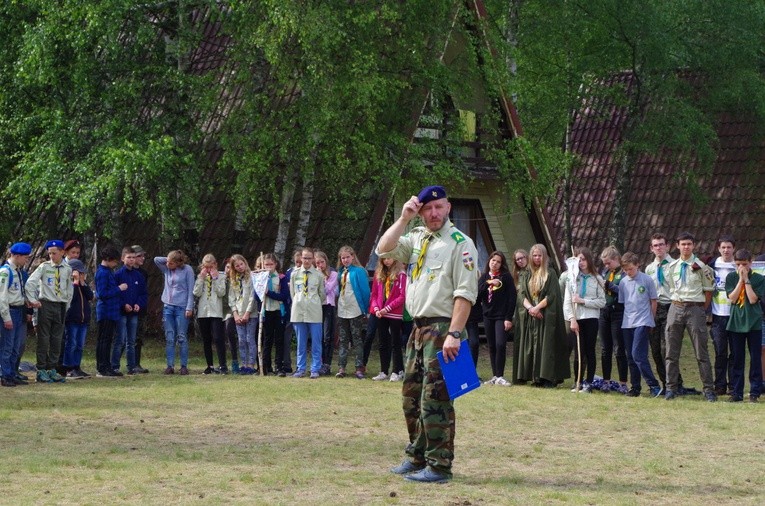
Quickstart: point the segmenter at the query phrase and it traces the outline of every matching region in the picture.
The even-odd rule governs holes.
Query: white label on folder
[[[468,384],[467,383],[463,383],[461,386],[461,390],[463,390],[467,388],[468,388]]]

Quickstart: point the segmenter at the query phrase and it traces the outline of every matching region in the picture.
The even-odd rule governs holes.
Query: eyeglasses
[[[521,257],[517,257],[516,256],[515,261],[518,261],[523,260],[528,258],[525,256],[519,256]]]

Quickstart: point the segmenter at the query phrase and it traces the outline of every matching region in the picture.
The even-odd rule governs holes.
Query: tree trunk
[[[635,157],[633,151],[630,147],[626,147],[619,157],[619,164],[615,184],[615,191],[611,224],[609,231],[609,242],[623,253],[624,249],[626,234],[626,222],[629,199],[628,199],[632,170]]]
[[[281,197],[278,214],[278,218],[279,224],[274,249],[275,254],[282,266],[285,266],[285,255],[291,224],[291,214],[295,190],[294,169],[288,171],[285,177]]]
[[[314,187],[314,168],[304,177],[303,183],[301,205],[297,227],[295,235],[295,239],[296,245],[302,246],[306,245],[307,236],[307,232],[311,216]]]

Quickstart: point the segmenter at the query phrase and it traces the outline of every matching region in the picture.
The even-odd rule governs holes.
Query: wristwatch
[[[447,333],[447,335],[460,339],[462,334],[462,332],[458,331],[451,331]]]

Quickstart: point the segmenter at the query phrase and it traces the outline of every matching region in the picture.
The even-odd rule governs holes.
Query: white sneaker
[[[504,377],[497,377],[494,383],[495,385],[504,386],[510,386],[511,384],[510,382],[504,379]]]
[[[489,380],[484,382],[484,385],[491,385],[495,384],[498,378],[495,376],[491,379]]]
[[[373,377],[373,381],[383,381],[387,379],[388,379],[388,375],[385,373],[384,372],[380,372],[377,376]]]
[[[389,381],[392,382],[396,382],[402,379],[403,379],[403,375],[400,375],[395,372],[391,373]]]

